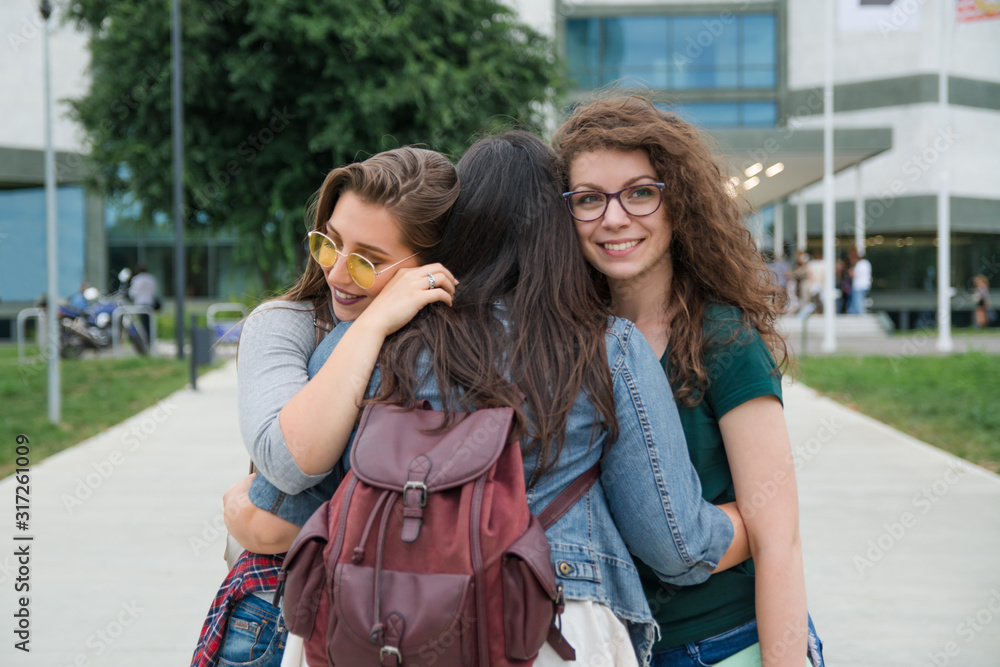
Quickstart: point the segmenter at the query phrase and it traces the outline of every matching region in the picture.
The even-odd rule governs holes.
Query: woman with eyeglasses
[[[576,232],[594,280],[615,315],[633,321],[651,345],[674,392],[660,400],[677,404],[692,460],[700,478],[704,499],[714,503],[736,502],[746,524],[752,558],[693,587],[678,589],[662,583],[636,553],[645,591],[662,636],[653,649],[654,666],[697,666],[716,663],[759,644],[758,664],[801,666],[807,654],[814,665],[822,665],[821,645],[807,616],[794,463],[782,410],[780,369],[786,361],[786,345],[774,325],[784,302],[744,224],[738,200],[727,192],[727,182],[698,131],[675,115],[658,110],[647,98],[634,97],[600,100],[578,108],[553,137],[565,179],[565,202],[576,223]]]
[[[318,505],[331,496],[341,475],[331,473],[350,435],[358,411],[354,388],[366,386],[383,341],[430,302],[451,305],[457,281],[442,264],[427,262],[428,253],[438,244],[446,213],[459,193],[455,169],[445,157],[432,151],[406,147],[389,151],[332,171],[325,180],[311,209],[315,229],[307,236],[311,258],[302,276],[284,296],[260,305],[244,322],[238,354],[239,421],[244,441],[260,474],[244,478],[226,493],[224,518],[230,533],[245,550],[230,571],[205,622],[191,665],[236,665],[251,663],[257,667],[277,667],[281,662],[287,633],[272,600],[281,561],[280,554]],[[309,378],[307,362],[318,343],[337,321],[355,324],[329,361]],[[319,451],[330,459],[316,468],[315,457]]]

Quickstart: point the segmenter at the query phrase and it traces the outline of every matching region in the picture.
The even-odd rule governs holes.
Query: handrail
[[[227,302],[225,303],[216,303],[209,306],[207,313],[207,327],[216,336],[216,344],[225,343],[233,343],[237,342],[241,328],[240,323],[247,315],[246,308],[242,303]],[[238,312],[242,315],[240,321],[232,322],[232,326],[227,330],[220,332],[217,327],[216,315],[221,312]],[[231,323],[227,319],[226,323]]]
[[[36,340],[40,339],[46,327],[43,326],[46,315],[46,309],[42,308],[28,308],[20,311],[17,316],[16,327],[17,327],[18,363],[26,363],[26,355],[25,351],[26,339],[26,321],[32,317],[36,317],[39,321],[39,326],[36,330]],[[40,349],[44,349],[43,343],[39,342]]]

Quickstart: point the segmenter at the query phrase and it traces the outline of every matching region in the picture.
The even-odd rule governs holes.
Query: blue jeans
[[[653,652],[652,659],[652,667],[707,667],[715,664],[758,642],[757,621],[753,620],[745,624],[704,640]],[[809,657],[814,667],[824,667],[822,652],[822,644],[817,635],[811,617],[808,619],[809,629],[808,645]]]
[[[855,289],[851,292],[848,308],[848,314],[864,314],[866,311],[866,301],[870,290]]]
[[[280,667],[288,632],[284,625],[279,609],[252,594],[237,602],[228,621],[218,663],[219,667]]]

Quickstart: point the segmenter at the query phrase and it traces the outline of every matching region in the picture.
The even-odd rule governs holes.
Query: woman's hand
[[[451,306],[458,281],[440,262],[419,267],[400,269],[373,300],[369,306],[358,318],[356,323],[388,336],[407,324],[425,306],[439,301]],[[433,276],[433,289],[428,274]]]
[[[301,528],[297,525],[257,507],[249,500],[249,488],[257,473],[253,473],[237,482],[223,496],[224,512],[224,521],[228,531],[245,549],[254,553],[273,554],[286,552]]]

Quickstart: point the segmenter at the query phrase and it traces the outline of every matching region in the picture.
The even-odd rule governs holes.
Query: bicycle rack
[[[242,327],[242,319],[246,317],[246,309],[241,303],[216,303],[209,306],[207,313],[207,327],[214,335],[216,344],[234,344],[238,342]],[[215,316],[219,313],[234,313],[238,312],[242,315],[239,321],[226,320],[218,321]]]
[[[26,324],[27,320],[33,317],[38,319],[38,327],[36,330],[36,336],[43,358],[45,357],[44,347],[46,309],[42,308],[29,308],[21,310],[18,314],[16,322],[17,332],[18,358],[18,363],[26,363],[26,354],[25,350],[26,342]]]

